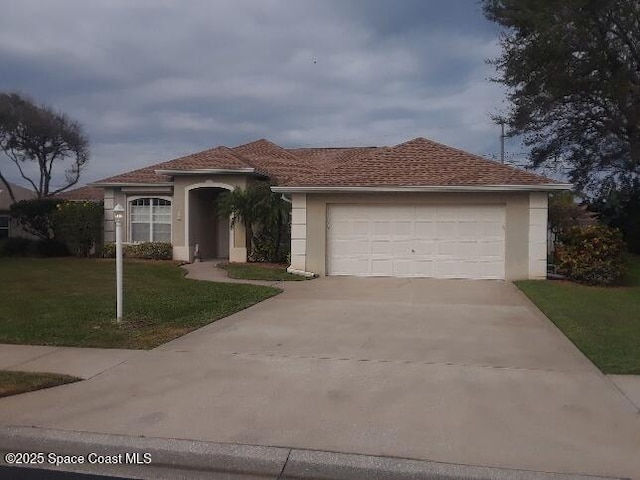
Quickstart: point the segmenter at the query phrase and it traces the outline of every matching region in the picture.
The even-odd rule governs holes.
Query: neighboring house
[[[99,202],[103,201],[104,194],[104,190],[101,188],[89,186],[84,186],[74,189],[59,193],[55,197],[70,201],[86,201]]]
[[[548,192],[569,189],[568,185],[422,138],[416,139],[391,147],[319,148],[285,149],[264,139],[232,148],[222,146],[105,179],[91,185],[104,188],[105,216],[105,241],[114,241],[113,206],[120,204],[126,207],[125,239],[130,242],[153,241],[172,242],[175,259],[191,261],[196,243],[203,258],[227,257],[236,263],[247,260],[246,236],[242,224],[230,229],[229,219],[216,216],[215,201],[220,193],[247,185],[258,180],[269,180],[292,204],[291,270],[327,275],[500,279],[544,278],[546,274]]]
[[[0,181],[0,239],[11,237],[31,237],[31,235],[24,231],[20,225],[11,218],[10,213],[12,202],[9,192],[4,183]],[[12,183],[10,183],[11,188],[17,201],[32,199],[36,196],[33,190],[28,189]]]

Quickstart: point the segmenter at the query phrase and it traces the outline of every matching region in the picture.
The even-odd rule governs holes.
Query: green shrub
[[[0,240],[0,257],[56,257],[67,256],[69,253],[65,245],[61,242],[51,239],[35,239],[19,237],[15,237]]]
[[[0,257],[5,257],[26,256],[31,244],[33,240],[27,238],[17,237],[12,237],[0,240]]]
[[[123,245],[123,256],[129,258],[133,258],[157,260],[171,260],[173,257],[173,251],[171,243],[157,242],[142,242],[144,243],[128,244]],[[109,243],[104,246],[102,256],[106,258],[115,258],[115,243]]]
[[[25,231],[41,239],[48,239],[53,238],[54,234],[53,215],[59,205],[65,203],[65,200],[49,198],[40,198],[36,199],[18,201],[10,206],[11,215],[21,226]]]
[[[563,235],[562,242],[557,248],[558,270],[577,282],[592,285],[614,285],[620,282],[626,272],[626,247],[620,231],[603,225],[576,227],[571,229]]]
[[[107,243],[103,246],[102,253],[102,257],[105,258],[115,258],[115,243]]]
[[[102,202],[80,201],[78,202],[67,202],[59,203],[52,215],[52,221],[55,238],[65,243],[70,251],[77,256],[88,257],[95,246],[97,250],[102,238],[103,219],[104,211]]]
[[[172,260],[172,246],[170,243],[158,242],[142,242],[144,243],[130,244],[125,247],[126,256],[133,258],[160,260]]]
[[[11,206],[11,214],[25,231],[39,238],[43,242],[31,245],[31,251],[23,255],[42,256],[59,256],[66,255],[70,252],[78,256],[88,256],[93,248],[100,244],[102,236],[103,212],[103,204],[95,202],[72,202],[60,199],[48,198],[18,201]]]
[[[33,241],[27,252],[27,256],[38,257],[61,257],[68,256],[70,252],[65,243],[62,242],[55,239],[41,239]]]

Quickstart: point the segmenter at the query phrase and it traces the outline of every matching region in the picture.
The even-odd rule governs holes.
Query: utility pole
[[[501,163],[505,163],[504,141],[505,137],[504,130],[504,120],[501,120],[500,123],[501,128],[500,143],[500,157]]]

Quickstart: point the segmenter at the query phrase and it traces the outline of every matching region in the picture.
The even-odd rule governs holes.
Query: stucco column
[[[292,214],[291,237],[291,268],[302,271],[306,271],[306,242],[307,238],[306,217],[307,209],[306,199],[306,194],[299,194],[292,194]]]
[[[115,224],[114,220],[113,209],[115,205],[114,198],[114,189],[106,188],[104,192],[104,244],[115,242]]]
[[[529,279],[545,279],[547,272],[547,232],[548,210],[548,192],[531,192],[529,198]]]
[[[246,230],[244,225],[240,222],[236,222],[234,227],[230,229],[229,256],[229,262],[241,262],[243,263],[247,261]]]

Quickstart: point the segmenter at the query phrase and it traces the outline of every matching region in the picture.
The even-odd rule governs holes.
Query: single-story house
[[[126,205],[125,239],[130,242],[153,241],[172,242],[175,259],[192,261],[196,243],[202,258],[229,258],[233,263],[247,260],[246,236],[242,224],[230,229],[229,219],[216,216],[215,201],[221,192],[242,188],[257,180],[269,180],[273,185],[272,190],[283,194],[292,205],[291,271],[330,275],[496,279],[545,278],[547,263],[547,213],[549,192],[568,189],[570,185],[478,156],[423,138],[417,138],[392,147],[318,148],[283,148],[264,139],[231,148],[222,146],[104,179],[91,185],[104,189],[105,217],[105,242],[114,241],[113,207],[117,204]]]
[[[24,231],[21,226],[10,216],[10,209],[13,202],[9,192],[4,182],[0,181],[0,239],[11,237],[30,237],[31,235]],[[17,202],[18,201],[32,199],[36,196],[33,190],[28,189],[12,183],[9,184]]]

